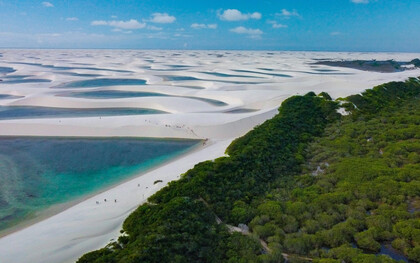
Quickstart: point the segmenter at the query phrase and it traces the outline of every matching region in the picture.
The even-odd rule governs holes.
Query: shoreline
[[[54,204],[44,209],[37,211],[33,211],[34,216],[29,215],[31,218],[24,219],[18,223],[12,226],[0,231],[0,239],[12,234],[18,232],[31,226],[54,216],[62,212],[87,200],[103,193],[130,181],[162,167],[176,161],[205,147],[203,147],[212,144],[209,142],[204,145],[202,143],[203,140],[197,140],[198,143],[188,149],[184,150],[184,152],[179,155],[169,159],[159,164],[146,169],[142,171],[135,172],[129,177],[103,188],[88,194],[79,197],[74,200],[67,201],[62,203]],[[184,139],[176,138],[173,140],[192,140],[190,139]],[[45,137],[43,136],[22,136],[25,137]],[[162,140],[169,140],[172,138],[162,138]],[[49,138],[57,138],[57,136],[49,136]],[[146,139],[161,139],[157,138],[143,138]],[[11,136],[0,136],[1,137],[13,137]],[[90,137],[86,137],[84,138],[95,139]],[[138,137],[136,139],[144,139]]]
[[[0,238],[0,256],[8,262],[73,262],[85,253],[103,246],[119,236],[119,232],[126,217],[135,209],[146,201],[148,197],[165,186],[171,181],[176,180],[185,172],[199,162],[223,156],[225,149],[234,138],[220,141],[210,140],[203,146],[201,142],[191,150],[182,155],[116,185],[112,186],[108,189],[84,198],[66,209],[51,216],[24,227]],[[119,194],[117,203],[111,202],[96,204],[96,200],[107,198],[112,201]],[[163,183],[153,184],[157,180],[163,180]],[[141,191],[137,192],[139,182],[141,186]]]

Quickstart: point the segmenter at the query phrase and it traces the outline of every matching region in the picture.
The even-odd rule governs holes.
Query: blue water
[[[167,94],[152,92],[135,92],[129,91],[107,90],[97,90],[99,91],[76,92],[71,93],[66,96],[82,98],[97,99],[105,99],[122,98],[145,97],[178,97],[191,99],[203,101],[207,103],[211,104],[215,106],[224,106],[228,105],[224,102],[217,100],[198,97],[186,96],[167,95]]]
[[[224,112],[226,113],[248,113],[258,111],[254,109],[242,108],[236,108],[238,109],[234,109],[226,111]]]
[[[146,81],[142,79],[118,79],[100,78],[98,79],[93,79],[80,81],[76,81],[63,84],[55,87],[56,88],[86,88],[101,87],[109,86],[130,85],[146,85]]]
[[[281,77],[285,77],[289,78],[293,76],[285,74],[270,73],[267,73],[255,71],[247,70],[231,70],[237,72],[249,73],[265,75],[272,76]],[[268,70],[267,68],[266,70]]]
[[[229,78],[233,77],[250,78],[262,78],[260,77],[253,76],[239,75],[229,74],[214,72],[201,72],[209,75],[217,76],[218,77],[222,77]],[[239,70],[234,70],[234,71],[238,72],[242,72]]]
[[[159,71],[163,71],[161,72],[170,71],[180,71],[188,69],[188,67],[173,67],[166,69],[162,69],[154,68],[150,66],[142,66],[144,67],[140,67],[148,70]]]
[[[17,96],[5,94],[0,94],[0,99],[14,99],[21,98],[24,96]]]
[[[153,110],[154,109],[131,108],[104,108],[82,109],[58,108],[43,107],[27,106],[0,106],[0,119],[14,119],[35,118],[39,118],[64,117],[62,118],[71,117],[89,117],[96,116],[100,117],[105,116],[136,115],[151,114],[157,114],[164,113],[163,111]]]
[[[104,75],[96,74],[85,74],[81,73],[65,72],[59,72],[60,74],[65,75],[80,77],[100,77]]]
[[[111,98],[121,98],[140,97],[147,97],[166,96],[170,96],[165,94],[152,92],[134,92],[130,91],[108,90],[101,90],[99,91],[74,92],[70,94],[71,97],[88,98],[98,99]]]
[[[325,69],[317,70],[316,69],[314,70],[318,72],[301,71],[295,70],[277,70],[277,71],[288,72],[293,72],[309,74],[314,75],[354,75],[354,73],[332,72],[334,71],[332,70],[323,70]],[[276,70],[277,69],[265,68],[259,68],[257,69],[273,72],[271,71],[276,71]]]
[[[4,80],[9,79],[23,79],[29,77],[31,77],[31,75],[8,75],[4,77]]]
[[[0,73],[5,74],[11,73],[16,71],[12,68],[8,67],[0,67]]]
[[[181,154],[191,149],[198,142],[190,140],[162,140],[129,138],[113,139],[61,138],[36,137],[0,137],[0,230],[3,230],[24,220],[35,216],[35,213],[47,208],[52,205],[72,201],[114,184]]]
[[[338,72],[338,70],[328,69],[314,69],[315,71],[322,72]]]
[[[194,77],[186,76],[178,76],[164,75],[166,76],[161,76],[159,77],[163,77],[165,81],[186,81],[197,80],[201,80],[199,79]]]
[[[0,84],[16,84],[33,83],[42,83],[51,82],[51,80],[47,79],[34,79],[18,78],[14,78],[12,79],[2,79],[4,80],[0,82]]]
[[[164,75],[159,76],[161,77],[166,81],[193,81],[191,80],[200,81],[206,81],[219,82],[237,84],[261,84],[258,82],[253,82],[235,81],[213,80],[203,79],[199,79],[194,77],[186,76],[180,76]],[[219,74],[219,77],[221,73],[213,73],[215,74]],[[204,73],[208,74],[207,72]]]
[[[46,68],[54,70],[78,70],[76,69],[84,70],[88,70],[105,71],[123,73],[132,73],[132,71],[124,70],[108,69],[104,68],[86,67],[70,67],[62,66],[46,65],[38,63],[17,62],[16,62],[13,64],[19,64],[35,66]]]

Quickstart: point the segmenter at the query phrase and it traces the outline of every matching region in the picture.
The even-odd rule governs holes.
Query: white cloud
[[[38,36],[47,37],[59,37],[63,35],[59,33],[44,33],[42,34],[38,34]]]
[[[96,21],[92,21],[91,24],[93,26],[104,26],[108,25],[108,22],[103,20],[94,20]]]
[[[123,30],[119,28],[115,28],[111,30],[114,32],[118,32],[126,34],[130,34],[133,32],[130,30]]]
[[[45,7],[54,7],[54,5],[52,3],[48,2],[44,1],[46,2],[42,2],[42,5]]]
[[[266,22],[272,25],[272,28],[278,29],[279,28],[287,28],[288,26],[283,24],[277,23],[278,22],[273,20],[269,20]]]
[[[295,10],[290,11],[286,9],[282,9],[280,13],[276,13],[277,16],[280,16],[286,19],[288,19],[292,17],[300,17],[299,13]]]
[[[192,25],[191,23],[191,28],[196,29],[215,29],[217,28],[217,24],[205,24],[193,23]]]
[[[246,28],[242,26],[238,26],[240,27],[233,28],[229,31],[239,34],[245,34],[252,38],[260,38],[263,33],[264,32],[259,29],[256,29]]]
[[[150,26],[147,26],[147,29],[152,30],[159,31],[163,29],[162,27],[157,27],[152,25],[148,25]]]
[[[171,23],[175,22],[176,19],[177,18],[166,13],[154,13],[153,12],[152,17],[149,21],[155,23]]]
[[[351,2],[358,4],[365,4],[369,3],[369,0],[351,0]]]
[[[227,21],[236,21],[254,19],[261,19],[261,13],[258,12],[250,13],[245,14],[240,11],[236,9],[226,9],[228,10],[224,10],[222,13],[218,12],[218,15],[219,19]]]
[[[115,28],[128,29],[140,29],[146,27],[146,23],[140,23],[136,20],[135,19],[131,19],[127,21],[118,21],[114,20],[110,21],[99,20],[93,21],[91,23],[92,26],[110,26]]]
[[[135,19],[131,19],[127,21],[115,21],[117,20],[109,21],[108,24],[110,26],[125,29],[138,29],[143,28],[147,25],[144,23],[140,23],[136,20]]]
[[[330,35],[333,36],[337,36],[343,34],[341,32],[337,31],[333,32],[331,32]]]
[[[289,26],[281,24],[274,23],[276,24],[272,24],[272,27],[277,29],[278,28],[286,28]]]
[[[65,21],[76,21],[80,20],[76,17],[69,17],[65,19],[67,20]]]

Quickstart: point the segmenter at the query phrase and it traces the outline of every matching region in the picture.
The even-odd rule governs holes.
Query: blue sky
[[[389,51],[420,52],[420,0],[252,0],[214,0],[210,1],[164,0],[50,0],[46,1],[26,0],[0,0],[0,47],[17,48],[127,48],[150,49],[232,49],[285,50],[360,51]]]

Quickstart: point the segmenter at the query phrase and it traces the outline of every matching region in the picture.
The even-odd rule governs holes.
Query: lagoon
[[[0,106],[0,120],[18,119],[39,118],[56,118],[63,117],[61,118],[82,117],[90,117],[117,116],[132,115],[155,114],[166,113],[158,110],[151,109],[137,108],[59,108],[47,107],[25,106]]]
[[[192,149],[198,142],[191,140],[166,140],[129,138],[109,139],[38,137],[0,137],[0,231],[4,230],[25,220],[36,217],[38,213],[51,206],[76,200],[127,179],[137,174],[171,159]]]

